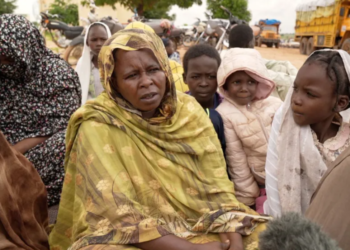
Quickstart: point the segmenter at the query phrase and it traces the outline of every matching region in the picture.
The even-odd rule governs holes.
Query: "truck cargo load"
[[[296,10],[297,13],[295,31],[295,40],[300,42],[300,54],[310,55],[314,50],[328,48],[343,49],[350,53],[350,0],[315,0],[299,5]]]

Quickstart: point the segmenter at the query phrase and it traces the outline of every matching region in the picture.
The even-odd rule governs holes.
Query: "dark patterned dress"
[[[62,59],[46,48],[44,41],[38,30],[22,16],[6,15],[0,15],[0,129],[11,144],[15,144],[27,138],[50,136],[47,140],[26,152],[25,156],[33,163],[47,188],[49,206],[58,204],[64,177],[65,131],[70,117],[80,105],[81,99],[81,91],[78,77],[74,70]],[[10,58],[12,62],[8,64],[1,60],[5,57]]]

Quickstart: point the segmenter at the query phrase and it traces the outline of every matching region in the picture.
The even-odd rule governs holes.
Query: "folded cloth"
[[[3,134],[0,131],[0,224],[0,249],[12,250],[13,249],[33,249],[44,250],[49,249],[47,229],[48,229],[48,219],[47,196],[45,187],[38,173],[31,163],[21,154],[15,151],[6,140]]]

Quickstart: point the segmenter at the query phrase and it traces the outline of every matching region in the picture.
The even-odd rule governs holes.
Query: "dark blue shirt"
[[[221,116],[215,109],[220,105],[222,101],[222,97],[217,93],[215,93],[214,96],[214,105],[213,109],[206,109],[206,111],[209,116],[216,132],[218,136],[219,142],[220,140],[221,146],[225,157],[226,144],[223,121]],[[190,91],[189,93],[188,91],[187,94],[191,95]]]

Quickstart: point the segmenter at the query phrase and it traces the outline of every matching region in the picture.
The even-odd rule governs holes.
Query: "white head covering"
[[[274,119],[271,132],[266,162],[266,189],[268,198],[264,205],[264,212],[273,216],[279,216],[283,213],[291,211],[304,213],[308,207],[312,196],[322,176],[327,169],[327,167],[314,143],[310,126],[299,126],[295,123],[291,107],[291,99],[293,92],[293,87],[289,91],[285,101],[281,108],[277,112]],[[335,51],[339,53],[342,58],[349,80],[350,78],[350,58],[349,54],[341,50],[322,50],[325,51]],[[322,51],[317,51],[313,53],[322,53]]]
[[[95,22],[89,26],[86,32],[84,40],[84,47],[83,51],[82,56],[79,60],[75,69],[78,74],[81,86],[82,92],[82,106],[87,101],[89,88],[91,71],[91,63],[93,55],[92,56],[91,48],[87,45],[87,41],[90,29],[92,25],[98,24],[103,25],[106,29],[108,37],[109,38],[111,37],[111,33],[109,27],[105,24],[101,22]]]

